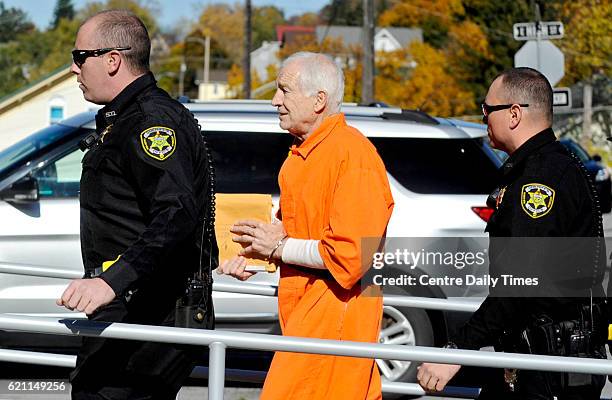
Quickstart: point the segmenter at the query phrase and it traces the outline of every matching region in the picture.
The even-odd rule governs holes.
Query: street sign
[[[564,107],[571,108],[572,104],[571,99],[571,92],[570,88],[555,88],[553,91],[553,107]]]
[[[541,41],[529,40],[515,53],[514,62],[515,67],[531,67],[541,72],[549,81],[552,87],[559,82],[564,75],[564,54],[551,42],[547,40],[539,40]]]
[[[550,21],[548,22],[535,22],[517,23],[513,25],[513,35],[515,40],[523,41],[537,39],[539,34],[539,39],[559,39],[564,37],[564,27],[562,22],[558,21]]]

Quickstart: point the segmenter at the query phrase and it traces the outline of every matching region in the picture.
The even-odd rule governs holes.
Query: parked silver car
[[[492,211],[485,206],[486,195],[492,190],[500,161],[489,146],[484,126],[475,124],[458,127],[456,121],[433,118],[424,113],[391,108],[379,108],[345,105],[343,109],[349,124],[359,129],[373,142],[386,165],[392,192],[396,204],[387,232],[388,237],[484,237],[485,222]],[[80,254],[78,198],[82,153],[78,148],[78,142],[94,129],[94,112],[86,112],[39,131],[0,153],[0,266],[32,266],[81,272],[83,268]],[[294,139],[279,127],[276,111],[268,102],[223,101],[185,104],[195,115],[212,150],[217,172],[217,191],[221,193],[269,193],[278,202],[277,174]],[[433,345],[445,342],[450,327],[467,316],[417,309],[385,306],[380,342],[409,345]],[[60,317],[76,315],[56,306],[55,301],[67,284],[67,280],[0,273],[0,312]],[[218,328],[258,332],[278,332],[276,298],[243,294],[214,292],[214,298]],[[412,380],[415,375],[415,366],[408,362],[380,361],[379,366],[384,376],[391,380]],[[408,294],[435,297],[465,296],[467,288],[430,287]],[[33,346],[29,335],[20,335],[21,341],[4,333],[0,338],[0,345]],[[277,284],[277,274],[258,273],[248,283]],[[229,277],[215,275],[215,279],[236,281]],[[468,294],[483,297],[486,292]],[[54,343],[45,341],[34,344]]]

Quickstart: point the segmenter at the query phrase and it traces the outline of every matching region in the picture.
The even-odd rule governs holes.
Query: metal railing
[[[104,323],[85,320],[59,319],[5,315],[0,315],[0,329],[4,330],[65,335],[77,335],[121,339],[209,346],[209,399],[216,400],[223,399],[225,375],[225,353],[227,347],[256,350],[293,352],[315,354],[428,362],[475,366],[592,374],[612,375],[612,365],[609,361],[571,357],[545,356],[444,349],[423,347],[367,343],[309,338],[288,337],[250,333],[217,331],[115,323]],[[413,391],[414,387],[406,384],[391,383],[391,387],[400,385],[401,393],[426,394],[422,390],[417,393]],[[385,390],[389,392],[389,382]]]

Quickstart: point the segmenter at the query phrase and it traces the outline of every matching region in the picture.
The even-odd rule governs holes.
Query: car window
[[[33,154],[40,151],[46,147],[59,141],[68,136],[75,131],[75,128],[61,125],[52,125],[31,135],[0,152],[0,170],[2,174],[7,173],[16,166],[21,164],[26,159],[33,156]]]
[[[406,188],[411,191],[424,194],[488,194],[494,189],[498,174],[498,166],[501,162],[487,146],[483,138],[469,139],[435,139],[413,138],[375,138],[369,138],[376,147],[384,162],[388,172]]]
[[[81,172],[81,162],[84,153],[81,150],[77,149],[67,155],[44,167],[35,171],[32,176],[38,181],[39,191],[40,198],[55,198],[78,197]]]
[[[216,191],[220,193],[259,193],[280,194],[277,179],[279,170],[287,156],[289,148],[294,141],[289,134],[277,133],[235,132],[205,132],[206,140],[211,149],[216,173]]]
[[[561,142],[567,149],[571,151],[584,163],[588,162],[590,160],[590,156],[588,154],[580,145],[575,142],[571,141],[567,140],[569,141],[563,141]]]

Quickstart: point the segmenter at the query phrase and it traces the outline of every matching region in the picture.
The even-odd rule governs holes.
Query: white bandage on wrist
[[[319,241],[315,240],[300,239],[288,238],[284,245],[282,253],[282,260],[284,263],[316,268],[324,268],[324,263],[320,255],[318,247]]]

